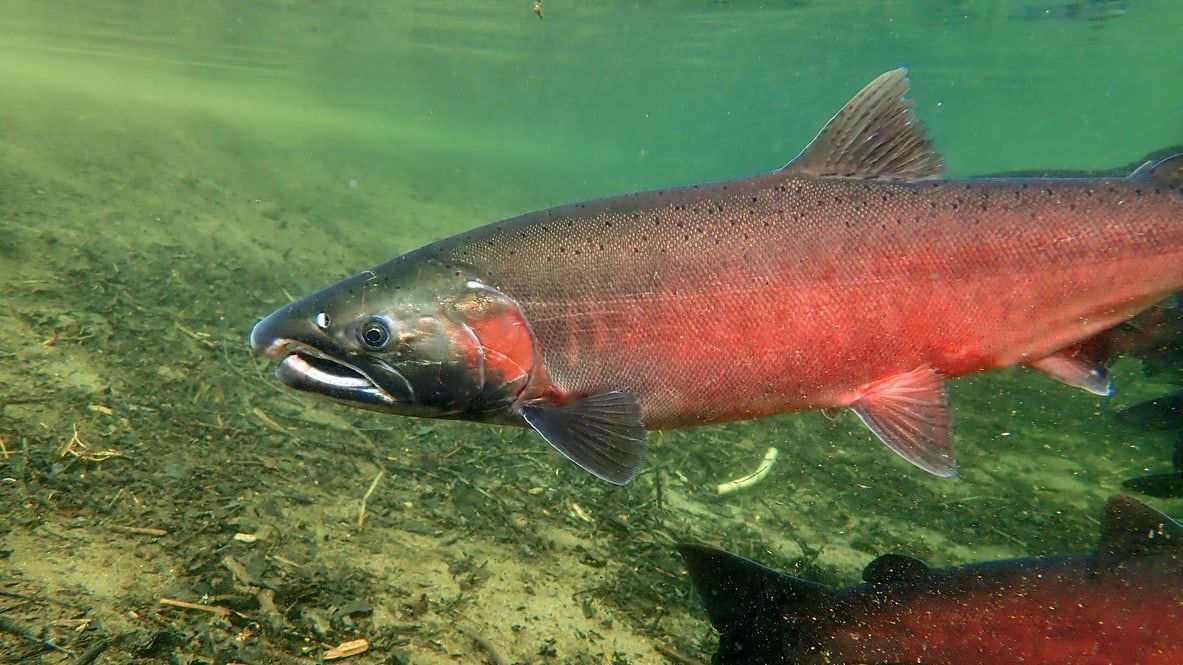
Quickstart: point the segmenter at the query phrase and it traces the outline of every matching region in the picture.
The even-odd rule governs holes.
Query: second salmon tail
[[[826,586],[781,573],[755,562],[711,546],[680,543],[677,547],[712,623],[720,634],[718,650],[711,665],[740,665],[754,663],[773,665],[790,665],[797,661],[790,655],[808,644],[812,626],[826,621],[836,599],[836,593]]]

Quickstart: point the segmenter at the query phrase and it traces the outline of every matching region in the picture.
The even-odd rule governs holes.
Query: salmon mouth
[[[285,385],[298,391],[314,393],[341,402],[369,409],[384,410],[411,403],[414,395],[408,382],[394,370],[382,363],[382,374],[388,376],[392,375],[401,379],[401,385],[389,386],[379,384],[364,370],[361,362],[345,363],[316,349],[297,344],[288,344],[274,374]]]

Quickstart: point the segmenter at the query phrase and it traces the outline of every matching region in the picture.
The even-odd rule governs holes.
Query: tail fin
[[[681,543],[678,548],[713,625],[720,634],[719,647],[712,660],[712,665],[790,665],[801,662],[801,656],[809,651],[815,627],[825,623],[830,617],[834,592],[825,586],[780,573],[757,563],[710,546]]]

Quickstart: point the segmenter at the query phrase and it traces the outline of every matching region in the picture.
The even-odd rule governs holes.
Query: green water
[[[57,636],[82,651],[100,634],[149,635],[165,626],[192,641],[152,650],[119,639],[99,659],[278,662],[361,636],[373,645],[357,662],[479,662],[487,654],[450,624],[471,624],[516,662],[664,663],[654,644],[705,659],[714,639],[669,546],[680,539],[713,542],[829,583],[851,583],[875,554],[901,550],[943,564],[1091,549],[1102,501],[1145,466],[1164,467],[1173,436],[1117,427],[1113,408],[1169,388],[1126,359],[1115,367],[1116,398],[1103,400],[1018,369],[960,380],[952,386],[962,475],[950,482],[924,476],[882,448],[853,418],[800,414],[652,436],[651,471],[623,491],[590,481],[526,432],[362,414],[281,392],[244,343],[251,323],[287,300],[435,238],[518,212],[601,195],[751,174],[784,165],[855,91],[879,73],[906,64],[919,113],[955,176],[1041,168],[1108,169],[1183,140],[1183,3],[1173,0],[1110,2],[803,1],[583,2],[544,0],[541,20],[528,0],[509,2],[0,2],[0,274],[7,304],[0,316],[0,434],[12,456],[0,458],[12,584],[27,594],[79,595],[107,628]],[[288,622],[234,641],[256,610],[205,631],[169,609],[149,627],[128,613],[155,614],[160,595],[194,602],[237,593],[219,562],[226,551],[264,567]],[[713,485],[752,470],[770,445],[782,451],[772,475],[750,492],[717,498]],[[0,605],[33,627],[53,624],[56,605]],[[118,450],[115,460],[61,454],[76,426],[93,450]],[[4,632],[0,657],[53,658]],[[234,532],[267,527],[273,534],[254,550],[231,539]],[[355,529],[358,502],[379,470],[365,531]],[[155,540],[103,529],[108,524],[168,530]],[[360,598],[374,611],[341,619],[334,609]],[[1183,503],[1162,500],[1154,505],[1183,514]]]

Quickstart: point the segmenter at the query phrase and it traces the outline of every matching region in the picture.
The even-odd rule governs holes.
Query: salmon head
[[[429,258],[405,256],[373,269],[359,273],[285,306],[255,324],[249,339],[255,351],[280,361],[275,373],[282,383],[297,390],[314,393],[348,405],[403,415],[499,422],[513,421],[510,407],[529,382],[535,355],[533,337],[517,303],[509,296],[456,268]]]

